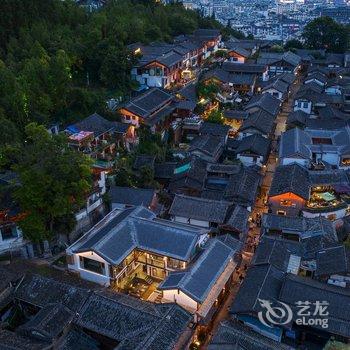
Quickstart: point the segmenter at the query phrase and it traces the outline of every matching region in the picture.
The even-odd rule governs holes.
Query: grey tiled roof
[[[257,313],[263,309],[258,301],[258,299],[270,300],[272,302],[278,300],[280,289],[281,289],[285,273],[271,265],[266,264],[264,265],[253,266],[248,269],[247,274],[230,309],[230,313],[236,314],[245,313]]]
[[[239,110],[225,110],[223,111],[225,119],[231,119],[244,120],[248,118],[249,117],[249,113],[247,111]]]
[[[258,95],[254,95],[246,106],[244,110],[248,110],[255,107],[258,107],[267,112],[275,116],[277,115],[280,109],[281,101],[275,97],[269,94],[262,94]]]
[[[296,80],[296,76],[292,73],[284,73],[279,75],[278,74],[278,79],[287,83],[290,85],[291,84]]]
[[[57,347],[58,350],[87,350],[85,349],[94,350],[99,350],[100,346],[98,342],[90,336],[82,331],[77,329],[74,327],[69,330],[67,334],[58,342]]]
[[[168,93],[160,89],[156,88],[151,88],[141,95],[133,99],[126,104],[124,108],[141,117],[145,119],[150,118],[151,115],[169,102],[175,98]]]
[[[210,79],[214,78],[222,82],[223,83],[230,83],[233,85],[254,85],[256,78],[255,74],[241,73],[230,72],[225,70],[221,68],[215,68],[214,70],[210,70],[204,75],[204,79]]]
[[[350,289],[334,286],[316,281],[309,278],[304,278],[299,276],[289,275],[285,279],[279,294],[279,300],[288,304],[294,309],[295,307],[295,302],[307,300],[314,304],[317,301],[324,301],[328,303],[327,311],[330,314],[327,316],[328,322],[327,332],[347,337],[350,337],[350,330],[349,326],[350,318]],[[322,330],[321,325],[314,324],[313,328]]]
[[[318,276],[329,275],[343,273],[347,273],[349,270],[348,262],[348,258],[344,244],[341,244],[336,246],[327,248],[323,250],[317,252],[316,257],[316,268],[315,275]]]
[[[61,304],[57,303],[58,304],[49,304],[45,306],[31,319],[19,328],[19,330],[21,333],[35,336],[40,334],[39,338],[51,341],[57,337],[65,330],[68,325],[72,320],[74,315],[69,309]]]
[[[270,149],[271,141],[268,139],[259,134],[255,134],[246,137],[241,140],[236,150],[236,154],[247,154],[254,155],[263,156],[265,160],[268,156]]]
[[[187,261],[193,253],[198,240],[198,236],[202,231],[199,229],[188,225],[180,228],[169,221],[157,221],[153,220],[154,216],[150,217],[140,217],[139,212],[142,209],[147,215],[148,211],[144,208],[138,206],[135,210],[131,211],[127,209],[120,214],[117,210],[111,212],[106,217],[79,240],[70,247],[68,249],[74,252],[95,251],[94,252],[114,265],[121,263],[124,258],[133,250],[137,248],[182,260]],[[124,213],[128,213],[121,220],[117,217]]]
[[[279,342],[273,340],[253,331],[251,328],[236,320],[222,321],[216,333],[212,339],[208,347],[208,350],[294,350],[294,348]]]
[[[263,227],[267,230],[277,231],[281,232],[292,233],[300,236],[301,239],[306,239],[311,237],[320,236],[328,236],[330,241],[336,242],[337,240],[336,232],[332,222],[322,216],[312,218],[300,217],[291,217],[273,214],[263,214]]]
[[[16,274],[9,271],[8,270],[6,267],[0,267],[0,294],[6,289],[14,282],[21,277]]]
[[[225,190],[224,194],[224,198],[229,201],[232,201],[243,206],[251,206],[254,204],[261,179],[261,176],[258,171],[250,167],[246,167],[242,166],[239,172],[231,176]]]
[[[297,195],[306,200],[310,199],[309,198],[310,192],[310,184],[309,180],[308,171],[299,165],[295,164],[291,165],[279,166],[276,169],[270,189],[269,196],[274,196],[286,193],[291,192]]]
[[[186,329],[191,319],[191,314],[175,304],[154,304],[145,302],[126,296],[114,293],[93,293],[81,310],[78,317],[77,324],[85,329],[105,336],[117,342],[115,349],[149,349],[151,350],[172,349],[175,344],[181,335]]]
[[[155,160],[155,156],[147,155],[143,154],[143,155],[137,155],[133,165],[133,168],[137,170],[140,170],[141,167],[146,166],[153,168]]]
[[[156,163],[154,166],[155,178],[162,179],[170,179],[174,176],[174,172],[176,168],[178,163],[176,162],[166,162],[164,163]]]
[[[169,211],[170,215],[190,218],[200,220],[221,224],[224,223],[230,203],[225,201],[218,201],[200,198],[181,195],[176,195],[172,204]]]
[[[212,39],[216,39],[219,35],[220,37],[220,30],[216,29],[198,29],[194,31],[193,35],[198,38],[207,40]]]
[[[255,254],[253,258],[253,264],[256,265],[269,264],[282,271],[286,273],[291,255],[302,256],[302,246],[298,242],[281,239],[275,237],[263,236],[263,237],[258,246]]]
[[[350,129],[347,125],[345,128],[330,130],[314,129],[308,128],[304,130],[297,128],[289,130],[282,134],[280,145],[280,157],[284,157],[301,156],[307,159],[311,159],[313,153],[324,153],[328,152],[340,155],[349,153],[350,149]],[[324,139],[329,141],[327,144],[314,142],[318,139]]]
[[[42,350],[48,348],[48,344],[28,337],[25,337],[14,332],[9,331],[4,329],[0,330],[0,349],[3,350]]]
[[[197,151],[201,152],[208,156],[218,158],[221,154],[223,150],[224,143],[222,138],[217,136],[213,136],[209,134],[204,134],[206,135],[200,135],[195,138],[191,141],[189,152]]]
[[[248,118],[243,121],[243,123],[239,129],[240,132],[243,132],[247,130],[249,131],[253,129],[254,129],[258,132],[264,135],[268,135],[274,131],[275,123],[275,116],[261,109],[259,110],[254,112],[250,114],[249,114]]]
[[[178,63],[182,62],[182,55],[174,51],[171,51],[167,53],[159,56],[155,59],[159,62],[164,65],[168,67],[171,67]]]
[[[279,79],[278,79],[276,80],[270,84],[269,84],[263,88],[263,91],[271,88],[276,90],[282,93],[282,94],[286,94],[288,92],[289,84]]]
[[[287,123],[288,125],[291,124],[297,125],[304,126],[309,116],[308,114],[301,110],[297,110],[297,111],[292,112],[288,115],[287,119]]]
[[[81,131],[86,131],[93,132],[95,136],[96,137],[106,132],[114,130],[116,127],[115,123],[104,118],[98,114],[94,113],[81,121],[73,125],[76,128]]]
[[[257,60],[257,63],[262,64],[272,64],[279,61],[284,61],[295,67],[299,64],[301,60],[300,56],[297,55],[289,51],[288,52],[282,53],[280,53],[262,52]]]
[[[46,278],[38,275],[27,275],[16,289],[14,297],[25,302],[39,307],[43,307],[49,304],[56,303],[61,303],[70,310],[74,312],[78,311],[86,300],[89,294],[89,290],[80,288],[64,283],[59,282],[53,279]]]
[[[145,189],[126,187],[115,186],[111,186],[109,192],[108,191],[112,203],[118,203],[128,205],[136,205],[134,206],[142,205],[148,207],[151,203],[154,197],[155,193],[155,189]]]
[[[344,185],[348,185],[349,183],[349,174],[346,170],[342,169],[330,169],[332,170],[316,171],[309,171],[309,177],[310,183],[312,186],[331,185],[337,185],[335,184]]]
[[[204,251],[192,266],[187,271],[176,273],[173,277],[171,273],[169,277],[164,280],[159,287],[161,289],[179,289],[196,301],[201,303],[204,302],[212,287],[226,267],[229,261],[234,258],[234,254],[240,249],[241,245],[239,241],[229,237],[229,242],[227,243],[222,239],[211,239],[206,246]]]
[[[244,48],[239,46],[240,45],[235,45],[235,43],[229,43],[228,47],[228,52],[232,52],[231,51],[238,53],[241,56],[247,58],[250,56],[251,52],[248,50]]]
[[[200,191],[203,189],[207,173],[206,167],[207,163],[198,158],[195,158],[190,161],[190,168],[188,171],[182,172],[178,174],[174,174],[169,185],[169,190],[172,192],[176,192],[183,189],[194,189]]]
[[[322,73],[318,71],[316,71],[307,75],[307,78],[306,76],[305,81],[312,80],[317,80],[322,83],[325,84],[327,83],[327,77]]]
[[[227,222],[226,220],[226,225],[229,226],[235,230],[243,233],[247,232],[248,228],[248,220],[250,213],[247,209],[239,205],[236,205],[232,212],[228,217]]]
[[[266,71],[266,66],[263,64],[255,64],[245,63],[245,64],[230,62],[224,62],[222,66],[223,69],[228,72],[240,73],[255,74],[260,74]]]
[[[188,100],[191,101],[197,102],[197,100],[196,85],[193,83],[187,85],[178,91],[177,90],[177,94],[179,94]]]
[[[230,127],[226,125],[217,124],[217,123],[204,122],[201,126],[199,132],[199,133],[204,135],[208,134],[214,136],[226,137],[230,129]]]
[[[307,159],[311,159],[312,153],[308,145],[312,144],[312,139],[310,135],[305,131],[301,129],[297,128],[293,128],[283,133],[281,136],[279,151],[279,158],[297,157],[301,157]]]

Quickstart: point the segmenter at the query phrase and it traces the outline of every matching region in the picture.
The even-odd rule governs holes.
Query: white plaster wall
[[[1,230],[0,231],[0,252],[4,252],[10,249],[14,248],[18,248],[22,246],[24,244],[22,231],[18,228],[20,227],[16,227],[17,233],[17,237],[12,238],[4,240],[2,239]]]
[[[237,157],[243,164],[248,166],[255,165],[262,166],[263,164],[263,157],[261,156],[256,158],[256,160],[254,163],[254,159],[253,157],[245,156],[238,154]]]
[[[197,310],[197,302],[192,299],[184,293],[176,289],[174,290],[164,290],[163,293],[163,298],[170,302],[174,302],[182,306],[186,309],[193,312],[193,311]]]
[[[318,80],[316,79],[309,79],[305,80],[304,84],[308,84],[312,82],[313,82],[319,85],[320,86],[324,86],[324,84]]]
[[[309,212],[305,210],[303,210],[303,216],[307,218],[314,218],[320,216],[322,216],[326,218],[331,215],[336,215],[336,219],[340,219],[345,217],[347,214],[346,209],[338,209],[340,210],[331,211],[320,213]]]
[[[207,228],[211,226],[210,225],[208,221],[205,221],[193,219],[190,218],[190,222],[189,223],[193,225]]]
[[[232,57],[228,60],[231,62],[237,63],[241,63],[241,64],[245,63],[245,58],[241,57]]]
[[[189,221],[189,219],[187,218],[177,216],[174,216],[173,218],[172,216],[172,220],[176,222],[183,223],[187,224]]]
[[[141,74],[143,75],[138,75],[137,74],[136,79],[140,84],[144,85],[145,84],[150,87],[163,87],[163,77],[161,76],[151,76],[147,74]],[[146,81],[147,78],[147,83]]]
[[[280,164],[283,165],[295,164],[299,164],[303,166],[308,166],[310,160],[306,159],[294,158],[289,158],[285,157],[287,158],[280,158]]]
[[[325,93],[331,95],[341,95],[341,90],[337,87],[329,87],[325,89]]]
[[[68,269],[78,272],[81,278],[86,280],[100,284],[105,286],[109,286],[110,284],[109,268],[109,264],[103,259],[94,252],[86,252],[84,253],[74,254],[74,265],[68,265]],[[85,257],[90,259],[104,263],[104,275],[100,274],[90,271],[83,269],[80,264],[79,256]],[[71,254],[68,250],[66,254]]]
[[[312,108],[312,103],[310,102],[308,102],[307,107],[303,107],[304,102],[302,102],[302,106],[300,108],[298,105],[298,100],[296,100],[294,106],[294,111],[301,110],[308,114],[311,114]]]
[[[273,88],[269,89],[268,89],[262,92],[262,94],[267,93],[268,93],[273,96],[281,100],[282,100],[283,94],[275,89],[271,89]],[[278,95],[273,95],[276,94]]]
[[[338,154],[334,153],[322,153],[321,159],[326,162],[332,165],[339,165],[339,158]]]

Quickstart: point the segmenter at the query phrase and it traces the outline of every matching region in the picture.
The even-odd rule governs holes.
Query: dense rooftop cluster
[[[62,146],[87,161],[81,165],[92,176],[92,185],[84,193],[83,203],[67,217],[77,225],[73,231],[66,233],[65,220],[47,221],[59,231],[51,240],[45,235],[32,239],[27,234],[30,210],[21,210],[13,199],[26,178],[10,170],[0,176],[0,184],[5,193],[0,214],[0,252],[9,254],[29,268],[35,265],[30,259],[36,256],[36,271],[54,268],[58,278],[48,278],[38,274],[14,272],[14,262],[0,270],[0,345],[7,349],[187,349],[204,345],[211,349],[292,349],[314,343],[315,338],[323,345],[333,339],[347,344],[350,338],[350,253],[349,249],[350,177],[350,55],[303,49],[277,52],[274,43],[268,40],[225,38],[219,29],[193,29],[166,42],[133,43],[127,46],[131,67],[128,76],[137,86],[126,101],[109,100],[110,114],[94,113],[77,122],[53,125],[42,134],[51,140],[59,140],[49,150],[59,154]],[[313,310],[322,302],[327,314],[309,314],[301,323],[297,308],[304,303]],[[273,321],[265,315],[282,305],[290,317]],[[76,196],[67,195],[66,202],[75,203]],[[28,140],[30,145],[36,141],[29,129]],[[57,163],[57,174],[68,167]],[[313,322],[316,315],[328,322]]]

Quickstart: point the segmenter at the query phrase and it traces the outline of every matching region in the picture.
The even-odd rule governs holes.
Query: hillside
[[[0,141],[1,143],[11,142],[17,138],[25,125],[32,121],[47,125],[56,121],[67,122],[74,121],[94,111],[103,111],[106,96],[128,96],[133,86],[130,75],[130,69],[134,61],[127,49],[127,45],[134,42],[171,41],[175,35],[192,33],[196,28],[219,28],[227,34],[231,31],[210,18],[201,18],[197,12],[186,10],[179,4],[164,5],[151,1],[141,1],[125,0],[111,1],[101,10],[89,13],[83,8],[79,7],[72,1],[51,0],[47,1],[35,0],[3,0],[0,5],[0,126],[7,136]]]

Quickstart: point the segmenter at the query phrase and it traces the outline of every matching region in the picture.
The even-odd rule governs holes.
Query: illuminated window
[[[295,206],[295,204],[290,200],[281,200],[280,203],[281,206],[285,206],[289,207],[291,206]]]
[[[104,263],[84,257],[81,257],[80,255],[80,265],[83,269],[94,272],[100,274],[104,275]]]

